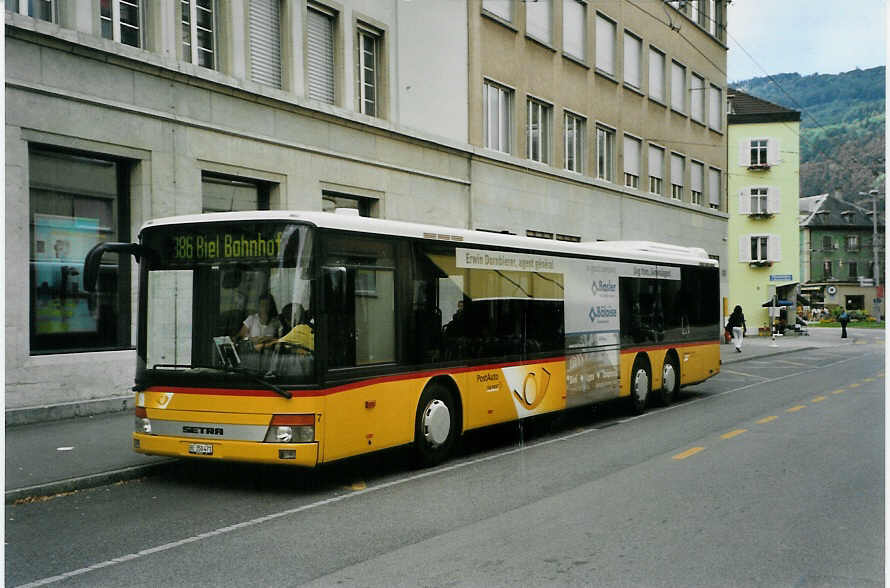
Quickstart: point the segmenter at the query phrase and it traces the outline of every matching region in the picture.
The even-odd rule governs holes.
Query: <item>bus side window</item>
[[[342,367],[355,365],[355,336],[354,327],[355,321],[353,300],[355,288],[354,279],[354,272],[350,272],[344,267],[324,267],[324,297],[326,304],[326,313],[330,317],[326,324],[327,334],[328,363],[330,367]]]

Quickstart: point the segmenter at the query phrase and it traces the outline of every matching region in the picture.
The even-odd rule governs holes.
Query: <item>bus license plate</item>
[[[211,444],[191,443],[193,444],[189,444],[189,453],[196,455],[213,455],[213,445]]]

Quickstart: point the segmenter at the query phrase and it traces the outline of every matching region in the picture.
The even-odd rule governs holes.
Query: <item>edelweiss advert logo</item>
[[[591,290],[593,294],[606,293],[613,293],[617,292],[617,285],[614,281],[594,280],[591,285]]]
[[[613,318],[617,316],[617,310],[615,307],[602,305],[591,307],[588,315],[590,320],[594,322],[598,319],[609,318]]]

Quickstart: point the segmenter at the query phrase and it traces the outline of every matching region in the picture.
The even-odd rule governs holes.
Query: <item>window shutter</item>
[[[751,235],[744,235],[739,238],[739,262],[750,262],[751,239]]]
[[[597,14],[596,23],[596,67],[602,71],[611,75],[615,75],[615,55],[616,27],[615,23]]]
[[[779,144],[778,140],[771,138],[767,140],[767,163],[771,166],[781,163],[780,159]]]
[[[684,185],[684,159],[682,156],[671,153],[671,183],[682,186]]]
[[[664,171],[663,173],[664,163],[664,150],[660,148],[650,145],[649,148],[649,168],[648,172],[649,176],[655,177],[663,180]]]
[[[692,162],[691,169],[691,184],[690,186],[691,190],[698,192],[703,192],[704,173],[703,175],[704,168],[702,164],[696,162]]]
[[[308,97],[320,101],[333,104],[335,99],[334,78],[334,61],[333,16],[309,6],[307,11],[308,15],[307,24],[307,55],[308,77]]]
[[[775,214],[781,212],[780,190],[776,187],[767,187],[767,211],[772,214]]]
[[[577,0],[569,0],[563,3],[563,46],[565,52],[586,61],[586,32],[585,5]]]
[[[691,87],[690,91],[691,97],[691,114],[693,119],[704,124],[704,114],[705,110],[704,106],[705,102],[705,96],[704,79],[694,74],[691,76]]]
[[[709,91],[709,125],[712,129],[721,130],[722,126],[722,90],[715,86],[710,86]]]
[[[738,197],[738,213],[741,214],[747,215],[751,214],[751,196],[750,189],[744,189],[739,192]]]
[[[551,0],[537,0],[536,2],[525,2],[526,12],[526,28],[528,34],[548,44],[552,43],[552,9]]]
[[[251,74],[251,79],[256,82],[278,88],[281,88],[281,59],[279,0],[250,0],[249,11],[250,56]]]
[[[641,40],[626,32],[624,38],[624,81],[634,87],[639,88],[641,84],[640,63],[641,65]]]
[[[740,166],[746,167],[750,166],[751,162],[750,155],[752,138],[747,138],[739,144],[739,159],[738,161]]]
[[[649,55],[649,95],[653,98],[660,101],[665,101],[664,91],[665,87],[664,65],[665,55],[652,48],[650,48]]]
[[[639,141],[626,135],[624,138],[624,172],[638,176],[640,175],[640,151],[641,145]]]
[[[779,236],[775,235],[769,235],[767,243],[767,252],[769,261],[777,262],[781,261],[781,241]]]
[[[712,168],[709,171],[709,203],[719,207],[721,200],[720,179],[720,171]]]
[[[682,112],[686,112],[686,102],[685,97],[686,91],[685,68],[675,62],[672,62],[671,77],[671,107],[676,110]]]

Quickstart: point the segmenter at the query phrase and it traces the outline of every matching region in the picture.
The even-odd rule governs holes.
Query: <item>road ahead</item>
[[[313,471],[189,462],[167,474],[6,508],[6,585],[148,586],[341,585],[382,586],[500,585],[703,586],[877,586],[884,584],[884,345],[875,343],[809,351],[727,365],[718,377],[688,390],[678,404],[631,419],[612,405],[576,411],[557,418],[470,434],[459,457],[436,469],[414,470],[406,453],[398,450]]]

